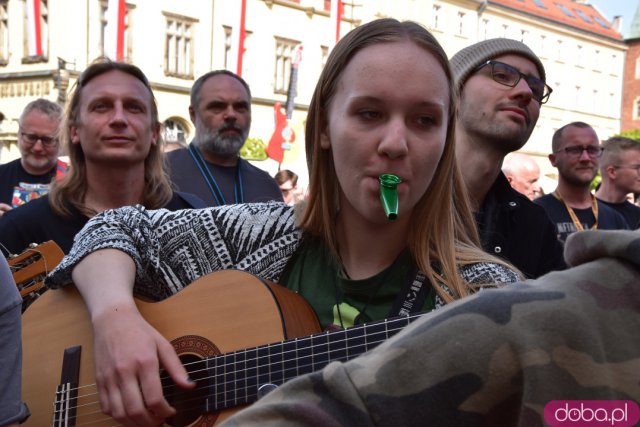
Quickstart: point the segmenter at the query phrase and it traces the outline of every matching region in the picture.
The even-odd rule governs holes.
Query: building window
[[[465,13],[463,12],[458,12],[457,16],[458,18],[458,22],[457,29],[458,35],[463,36],[465,35],[465,24],[464,26],[465,20]]]
[[[431,28],[436,29],[440,29],[441,22],[441,7],[438,5],[433,5],[432,9],[431,24]]]
[[[564,5],[557,3],[555,3],[557,7],[561,10],[563,14],[572,19],[575,19],[575,17]]]
[[[640,119],[640,97],[636,97],[633,104],[633,120],[637,120]]]
[[[537,6],[542,9],[547,9],[546,5],[544,4],[542,0],[533,0],[536,5]]]
[[[0,3],[0,65],[5,65],[8,63],[9,55],[9,42],[8,19],[8,13],[7,8],[8,4],[8,0],[2,0]]]
[[[574,13],[575,11],[581,18],[584,22],[588,24],[592,24],[593,23],[584,12],[578,9],[574,9]]]
[[[323,70],[325,66],[328,59],[329,53],[329,48],[326,46],[320,46],[321,54],[321,70]]]
[[[546,37],[545,35],[541,35],[540,38],[540,43],[539,56],[542,58],[546,58]]]
[[[558,62],[564,62],[563,49],[563,44],[562,40],[558,40],[557,42],[557,46],[556,59]]]
[[[223,26],[224,34],[224,68],[229,70],[231,66],[230,61],[231,63],[231,50],[233,41],[232,36],[232,28],[228,26]]]
[[[504,38],[508,38],[508,34],[509,26],[508,24],[503,24],[502,27],[502,37]]]
[[[617,76],[619,72],[618,69],[619,65],[618,62],[618,57],[616,54],[612,54],[611,62],[610,67],[610,74],[614,76]]]
[[[601,67],[600,61],[601,57],[600,52],[600,50],[596,50],[594,51],[593,62],[593,70],[596,72],[601,72],[601,70],[600,65]]]
[[[482,38],[483,40],[487,40],[489,37],[489,20],[485,18],[483,18],[482,23],[482,31],[481,29]]]
[[[292,58],[296,47],[300,42],[276,37],[275,73],[274,78],[274,92],[280,94],[286,94],[288,90],[289,78],[290,78]]]
[[[184,78],[193,78],[193,65],[194,59],[193,36],[193,25],[196,21],[188,18],[165,14],[166,18],[165,68],[165,74],[169,76]]]
[[[126,3],[125,9],[124,26],[124,59],[128,61],[132,60],[132,32],[130,31],[131,25],[131,12],[134,7]],[[108,1],[101,1],[101,54],[105,56],[105,44],[107,20],[107,15]]]
[[[549,102],[554,105],[560,105],[563,103],[564,99],[564,88],[561,87],[561,82],[555,82],[553,88],[552,86],[553,92],[549,99]]]
[[[49,39],[48,34],[49,34],[48,27],[48,0],[40,0],[40,23],[41,41],[42,55],[30,56],[29,53],[29,31],[28,27],[27,4],[28,3],[24,2],[24,47],[23,63],[40,62],[46,62],[48,57],[48,43]]]
[[[577,67],[579,67],[583,68],[584,66],[584,54],[582,45],[577,45],[576,48],[576,59],[575,63]]]
[[[180,143],[178,144],[186,143],[186,139],[187,133],[184,126],[180,122],[176,120],[171,119],[167,119],[164,123],[163,130],[163,140],[167,143]]]
[[[640,79],[640,58],[639,56],[636,60],[635,67],[635,79]]]
[[[521,34],[520,39],[522,43],[527,44],[528,44],[529,35],[529,31],[527,30],[521,30]]]
[[[601,19],[599,16],[592,15],[592,19],[593,17],[596,21],[602,28],[607,29],[609,28],[609,24]]]

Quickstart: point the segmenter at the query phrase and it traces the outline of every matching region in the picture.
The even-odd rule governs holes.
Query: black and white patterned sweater
[[[106,211],[94,217],[76,237],[72,250],[46,278],[47,287],[56,288],[71,283],[71,273],[75,265],[87,255],[97,250],[109,248],[121,250],[132,257],[136,266],[136,280],[133,292],[138,296],[154,300],[160,300],[173,295],[195,280],[211,272],[226,269],[236,269],[246,271],[261,278],[277,282],[289,260],[300,246],[304,232],[296,226],[294,208],[277,202],[229,205],[197,210],[168,211],[164,210],[148,210],[141,206],[129,207]],[[460,273],[464,280],[476,284],[511,283],[520,279],[517,273],[501,265],[490,263],[479,263],[461,267]]]

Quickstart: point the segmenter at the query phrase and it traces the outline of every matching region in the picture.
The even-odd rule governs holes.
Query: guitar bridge
[[[81,353],[81,346],[76,346],[65,349],[63,359],[63,363],[60,383],[57,387],[54,412],[53,426],[65,426],[72,427],[76,426],[76,415],[78,403],[78,392],[79,376]]]

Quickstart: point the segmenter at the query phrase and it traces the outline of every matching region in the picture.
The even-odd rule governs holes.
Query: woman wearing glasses
[[[28,193],[23,184],[37,184],[47,186],[56,174],[56,168],[59,152],[58,134],[62,115],[62,109],[57,103],[40,98],[29,103],[23,111],[19,119],[18,147],[21,154],[20,158],[0,166],[0,216],[14,207],[29,200],[27,194],[37,194],[37,192]],[[46,187],[40,187],[41,191]],[[14,192],[16,197],[14,202]]]

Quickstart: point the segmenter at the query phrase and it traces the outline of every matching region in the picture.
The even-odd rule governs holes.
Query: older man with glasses
[[[572,122],[558,129],[552,137],[552,152],[549,156],[550,163],[558,169],[558,186],[554,192],[537,199],[535,202],[544,208],[556,227],[558,238],[564,242],[569,234],[579,231],[590,229],[628,229],[629,226],[623,216],[613,209],[600,201],[592,194],[590,186],[597,173],[599,159],[603,153],[595,130],[589,124],[582,122]]]
[[[20,158],[0,166],[0,217],[6,212],[30,199],[35,194],[44,192],[56,173],[58,157],[60,149],[58,138],[59,129],[62,117],[62,107],[55,103],[41,98],[29,103],[23,111],[19,119],[19,130],[17,138],[17,144],[21,154]],[[39,191],[30,191],[29,185],[40,184]]]
[[[525,196],[512,189],[501,168],[506,155],[522,148],[531,135],[539,116],[541,105],[547,102],[552,90],[545,82],[546,76],[544,66],[538,58],[525,44],[511,39],[498,38],[483,41],[462,49],[449,60],[460,93],[456,134],[456,147],[458,160],[473,207],[482,245],[485,250],[509,261],[530,278],[538,277],[550,271],[564,268],[561,245],[557,239],[553,225],[542,208],[534,204]]]

